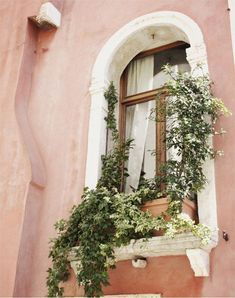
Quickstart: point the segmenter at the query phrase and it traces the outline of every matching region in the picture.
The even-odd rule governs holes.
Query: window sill
[[[143,239],[137,240],[131,240],[130,244],[126,246],[115,249],[116,260],[120,261],[132,259],[132,260],[136,259],[136,256],[146,258],[150,257],[169,256],[174,256],[185,255],[188,257],[191,267],[195,274],[195,276],[209,276],[209,255],[212,249],[217,245],[218,237],[217,232],[213,232],[210,242],[206,246],[202,246],[199,238],[195,237],[192,233],[184,233],[176,235],[173,239],[170,239],[165,236],[161,236],[153,237],[148,240],[147,241]]]
[[[218,231],[213,231],[210,242],[206,246],[202,246],[200,239],[196,237],[191,233],[182,233],[177,235],[172,239],[165,236],[161,236],[153,237],[147,240],[143,239],[135,240],[131,240],[129,245],[114,249],[115,251],[116,261],[133,260],[144,258],[166,256],[178,256],[185,255],[189,258],[190,265],[196,277],[205,277],[209,276],[210,272],[210,253],[213,248],[217,246],[218,240]],[[77,264],[79,261],[75,258],[72,252],[70,256],[71,267],[76,271]],[[141,266],[138,268],[143,268],[146,266]]]

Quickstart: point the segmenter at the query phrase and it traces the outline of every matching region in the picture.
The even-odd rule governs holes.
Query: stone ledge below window
[[[195,236],[191,233],[184,233],[176,235],[173,239],[171,239],[165,236],[161,236],[153,237],[147,240],[143,239],[137,240],[131,240],[129,245],[118,248],[115,249],[116,260],[120,261],[139,258],[157,257],[162,256],[174,256],[185,255],[188,257],[191,267],[195,274],[195,276],[209,276],[209,255],[212,249],[217,245],[218,239],[218,232],[213,232],[210,242],[206,246],[202,246],[200,239]]]
[[[168,256],[178,256],[185,255],[189,258],[190,265],[196,277],[205,277],[209,276],[210,272],[210,253],[213,248],[217,246],[218,240],[218,231],[213,231],[210,242],[206,246],[202,246],[200,239],[191,233],[182,233],[177,235],[172,239],[165,236],[160,236],[154,237],[147,239],[131,240],[129,245],[120,247],[115,249],[115,253],[116,261],[133,260],[153,257]],[[79,261],[75,257],[75,256],[72,252],[70,255],[70,260],[71,266],[76,274],[76,269]],[[143,268],[146,266],[141,266],[138,268]]]

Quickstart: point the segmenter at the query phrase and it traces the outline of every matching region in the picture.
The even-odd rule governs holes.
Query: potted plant
[[[164,70],[173,77],[167,85],[169,95],[166,105],[166,117],[177,117],[177,122],[172,121],[173,125],[167,132],[166,145],[168,149],[173,147],[177,149],[177,153],[180,159],[169,159],[162,167],[161,183],[165,183],[166,187],[163,194],[158,186],[159,179],[144,180],[138,190],[128,194],[121,191],[123,180],[128,174],[123,165],[128,158],[128,152],[132,145],[132,140],[121,141],[118,133],[114,111],[117,103],[117,94],[112,83],[105,94],[108,104],[107,127],[111,132],[114,145],[112,150],[107,155],[102,157],[102,173],[95,189],[85,189],[81,204],[73,207],[69,220],[60,220],[54,225],[59,235],[52,240],[49,256],[54,264],[48,270],[47,284],[48,288],[48,296],[62,296],[63,290],[60,283],[68,279],[70,266],[69,257],[73,247],[78,247],[74,252],[79,262],[77,270],[77,282],[84,287],[85,294],[90,297],[97,297],[102,295],[102,287],[108,284],[108,268],[115,268],[115,258],[114,251],[115,247],[128,244],[131,239],[148,238],[153,236],[154,231],[163,230],[170,238],[180,231],[191,231],[205,243],[210,238],[210,229],[193,221],[182,215],[182,201],[186,198],[190,198],[192,194],[202,189],[206,182],[201,166],[207,157],[215,157],[216,153],[207,142],[208,137],[214,133],[214,121],[222,114],[228,113],[222,102],[211,94],[210,87],[211,83],[207,76],[195,78],[189,74],[173,74],[167,65]],[[167,196],[168,207],[154,217],[148,211],[151,201],[162,196]],[[211,122],[206,119],[211,118]]]
[[[160,199],[156,199],[146,202],[141,208],[142,211],[148,211],[152,214],[151,215],[155,217],[160,216],[164,213],[165,214],[167,214],[167,211],[169,206],[169,202],[168,198],[158,198]],[[188,215],[191,219],[196,220],[197,218],[197,210],[195,202],[185,198],[182,203],[182,213],[184,213]]]

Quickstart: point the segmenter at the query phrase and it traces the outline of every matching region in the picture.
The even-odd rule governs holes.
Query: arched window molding
[[[233,52],[234,66],[235,68],[235,2],[232,0],[228,0],[228,8],[230,9],[229,13],[230,19],[230,28],[231,32],[232,46]]]
[[[118,89],[120,77],[127,64],[130,62],[135,55],[144,50],[179,40],[183,40],[191,45],[187,50],[187,59],[192,69],[194,69],[198,63],[202,64],[202,70],[208,73],[207,55],[202,33],[198,25],[190,18],[182,13],[171,11],[162,11],[148,14],[135,19],[116,32],[106,43],[101,50],[94,65],[92,73],[90,91],[91,99],[90,120],[89,124],[88,147],[86,171],[86,186],[94,188],[99,178],[101,166],[101,155],[105,153],[106,141],[106,127],[104,119],[107,109],[104,93],[110,81],[113,81]],[[204,168],[208,183],[204,190],[198,195],[199,217],[200,222],[208,225],[216,229],[217,225],[216,199],[215,188],[214,161],[206,161]]]

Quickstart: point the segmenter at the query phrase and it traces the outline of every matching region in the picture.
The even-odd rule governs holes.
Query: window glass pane
[[[161,88],[164,84],[169,78],[162,70],[162,67],[167,64],[167,63],[171,65],[173,69],[177,72],[183,72],[190,71],[190,66],[187,61],[186,58],[186,53],[184,48],[175,48],[167,50],[166,50],[162,52],[159,52],[154,55],[154,72],[153,85],[153,89]]]

